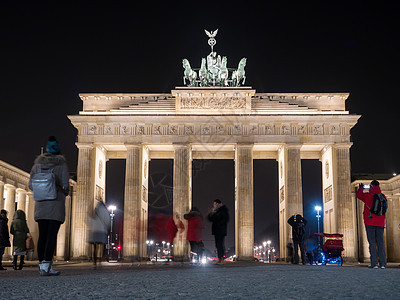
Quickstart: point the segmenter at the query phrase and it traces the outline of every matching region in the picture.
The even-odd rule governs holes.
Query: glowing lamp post
[[[117,209],[115,205],[111,205],[107,208],[110,210],[111,210],[110,216],[111,218],[111,223],[110,234],[111,238],[109,247],[108,252],[108,256],[110,261],[110,250],[112,249],[113,243],[113,225],[114,215],[115,217],[114,211]]]
[[[317,216],[316,214],[317,220],[317,230],[319,234],[320,232],[320,217],[321,219],[320,211],[322,210],[321,206],[315,206],[315,210],[317,211]],[[320,239],[318,236],[318,248],[320,245]]]

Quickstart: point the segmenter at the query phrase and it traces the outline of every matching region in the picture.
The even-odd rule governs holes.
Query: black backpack
[[[369,208],[370,212],[370,214],[369,218],[372,218],[371,214],[380,215],[378,216],[385,215],[388,207],[388,205],[386,197],[381,193],[374,193],[373,196],[373,203],[371,208]]]

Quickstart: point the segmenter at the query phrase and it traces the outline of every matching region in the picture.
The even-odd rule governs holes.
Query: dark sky
[[[129,7],[118,1],[108,1],[106,5],[100,5],[98,1],[81,1],[77,4],[62,2],[3,1],[0,5],[1,75],[0,159],[27,171],[49,135],[57,135],[71,171],[76,171],[77,151],[75,144],[77,132],[68,120],[66,115],[77,114],[83,105],[77,93],[90,92],[168,92],[176,86],[182,85],[181,58],[187,58],[195,65],[210,52],[204,29],[212,30],[219,29],[215,51],[228,57],[228,67],[235,67],[242,56],[247,58],[246,83],[260,92],[350,92],[346,110],[363,116],[351,133],[354,144],[351,150],[352,171],[359,172],[391,173],[400,171],[400,157],[396,148],[398,143],[397,92],[398,83],[399,26],[393,3],[354,1],[243,1],[237,4],[227,1],[129,1]],[[276,165],[271,161],[255,161],[255,173],[256,240],[266,237],[277,216]],[[209,201],[221,191],[221,187],[205,190],[213,173],[218,172],[218,178],[233,178],[232,167],[229,161],[211,162],[194,177],[194,204],[204,197]],[[319,162],[303,162],[304,197],[306,203],[314,203],[314,198],[321,197],[319,189],[312,186],[311,174],[320,174]],[[225,194],[221,195],[230,206],[233,202],[231,187],[227,182]],[[165,168],[154,161],[151,171],[163,173]],[[258,178],[266,178],[271,192],[263,191],[265,183]]]

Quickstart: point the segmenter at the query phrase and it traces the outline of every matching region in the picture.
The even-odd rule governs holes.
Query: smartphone
[[[370,189],[370,185],[363,185],[363,188],[366,189]]]

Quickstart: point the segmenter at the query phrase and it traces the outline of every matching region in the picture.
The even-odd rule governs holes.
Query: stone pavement
[[[90,263],[58,263],[55,268],[63,273],[57,277],[39,277],[37,267],[28,261],[28,266],[21,271],[14,271],[9,266],[7,271],[0,271],[0,299],[101,299],[105,298],[136,299],[400,299],[400,264],[390,264],[386,270],[374,270],[366,268],[366,264],[360,265],[345,265],[340,268],[336,265],[320,266],[306,266],[275,263],[271,264],[255,263],[227,263],[222,266],[212,265],[198,266],[176,263],[141,263],[103,263],[100,269],[94,270]]]

